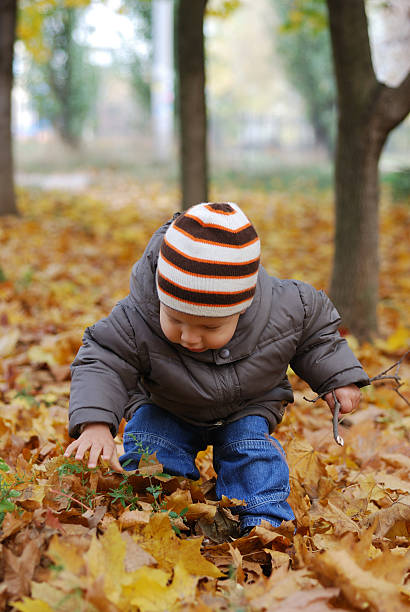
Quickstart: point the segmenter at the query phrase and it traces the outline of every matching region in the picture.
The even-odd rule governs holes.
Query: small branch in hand
[[[339,416],[341,405],[336,396],[334,388],[331,392],[334,400],[333,421],[333,433],[334,439],[339,446],[344,446],[344,440],[340,435],[338,431],[339,420]],[[322,398],[330,392],[326,391],[318,395],[312,399],[305,397],[303,399],[308,402],[313,403]]]
[[[370,383],[387,380],[392,380],[396,383],[396,387],[394,387],[394,391],[405,401],[407,405],[410,405],[409,400],[400,393],[399,388],[404,384],[398,374],[400,366],[410,352],[408,350],[400,359],[385,370],[379,374],[369,379]],[[339,445],[344,446],[344,439],[339,435],[338,430],[339,419],[338,419],[341,406],[339,401],[337,399],[334,388],[332,393],[335,404],[333,415],[333,435],[335,440]],[[303,399],[308,402],[313,403],[322,398],[330,392],[326,390],[312,399],[305,397]],[[394,375],[387,375],[395,366],[396,368]]]
[[[333,422],[333,435],[335,440],[338,445],[343,446],[344,446],[344,439],[339,435],[338,428],[338,419],[341,406],[341,405],[336,396],[335,391],[336,390],[332,390],[332,393],[334,401]]]

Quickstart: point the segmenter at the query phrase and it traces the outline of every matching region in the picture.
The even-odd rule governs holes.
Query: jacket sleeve
[[[138,373],[138,358],[133,329],[127,317],[125,309],[120,302],[107,318],[101,320],[85,330],[82,345],[71,367],[72,377],[69,412],[69,435],[76,438],[80,435],[80,425],[89,422],[103,422],[109,424],[112,435],[116,435],[130,392],[137,387]]]
[[[347,341],[340,336],[338,329],[340,322],[340,316],[332,303],[323,291],[318,291],[311,286],[301,282],[294,282],[297,286],[304,311],[304,318],[303,329],[296,352],[290,363],[294,372],[309,384],[316,393],[320,394],[342,386],[354,383],[360,387],[369,384],[369,379],[366,373],[348,345]]]

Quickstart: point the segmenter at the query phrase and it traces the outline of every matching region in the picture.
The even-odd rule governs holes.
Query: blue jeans
[[[260,416],[246,416],[234,422],[208,426],[195,426],[181,420],[155,405],[146,404],[139,407],[125,427],[124,434],[124,453],[119,460],[126,470],[137,470],[141,455],[146,449],[151,454],[155,451],[165,473],[197,480],[200,476],[195,464],[196,453],[213,444],[213,464],[217,474],[216,491],[219,500],[223,495],[245,501],[247,506],[238,506],[231,508],[232,512],[239,515],[241,529],[260,524],[261,520],[265,520],[277,527],[283,520],[292,520],[295,516],[286,500],[290,492],[289,481],[289,472],[284,452],[279,442],[268,435],[269,430],[267,420]]]

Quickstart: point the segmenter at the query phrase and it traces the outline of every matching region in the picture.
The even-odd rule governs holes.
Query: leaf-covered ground
[[[410,516],[410,409],[388,382],[365,389],[360,410],[347,416],[340,430],[346,442],[343,448],[333,442],[330,413],[322,401],[312,405],[302,398],[314,396],[304,383],[290,374],[296,397],[276,435],[285,446],[291,471],[291,502],[297,521],[274,529],[266,524],[239,539],[230,500],[214,501],[211,448],[197,458],[202,477],[200,483],[163,475],[154,457],[146,457],[138,473],[114,474],[104,465],[92,470],[61,455],[67,444],[67,409],[69,390],[69,366],[80,344],[83,328],[108,313],[116,301],[126,296],[131,265],[140,254],[152,232],[176,210],[177,194],[164,191],[159,185],[128,185],[119,183],[111,187],[110,197],[99,188],[82,197],[20,193],[21,219],[8,218],[0,220],[0,480],[0,610],[16,609],[28,612],[207,611],[222,610],[275,612],[343,610],[401,611],[410,604],[408,537]],[[264,265],[276,276],[300,278],[326,290],[330,272],[332,249],[332,210],[330,196],[319,194],[273,194],[236,192],[234,188],[213,198],[237,200],[253,220],[262,240]],[[343,330],[371,377],[381,372],[405,354],[408,342],[409,281],[408,206],[385,201],[382,208],[380,338],[375,345],[360,345]],[[399,391],[408,398],[408,362],[402,362],[399,373],[404,383]]]

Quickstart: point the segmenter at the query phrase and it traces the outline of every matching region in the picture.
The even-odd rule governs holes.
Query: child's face
[[[179,344],[191,351],[196,352],[201,352],[211,349],[218,349],[227,344],[234,334],[241,313],[223,317],[215,317],[197,316],[183,313],[160,303],[160,322],[162,330],[165,335],[171,342]]]

